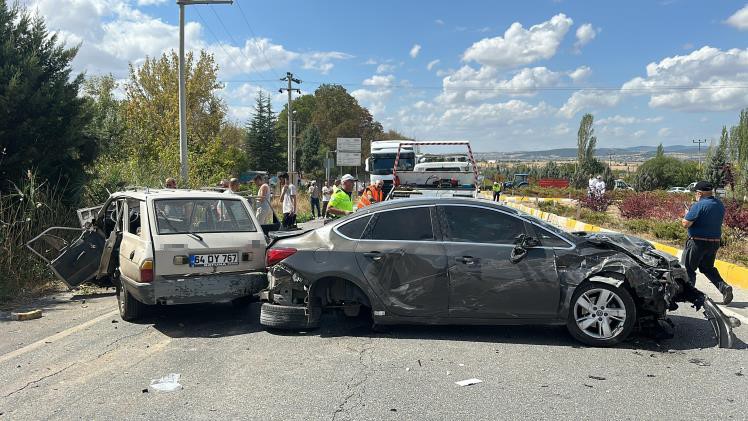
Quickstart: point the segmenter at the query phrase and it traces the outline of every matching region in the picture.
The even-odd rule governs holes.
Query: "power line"
[[[253,64],[253,60],[248,57],[245,53],[242,47],[234,38],[212,5],[211,4],[210,8],[213,13],[224,30],[234,44],[237,45],[241,54],[247,61],[251,69],[258,73],[262,73],[263,76],[267,77],[268,75],[263,72],[259,71]]]
[[[237,0],[236,3],[240,11],[240,13],[250,32],[253,38],[252,38],[257,47],[260,51],[266,64],[267,64],[269,69],[274,69],[270,62],[265,54],[264,48],[257,40],[257,36],[253,30],[243,10],[239,1]]]
[[[241,63],[237,63],[232,54],[229,53],[224,47],[220,40],[215,34],[211,28],[201,14],[197,8],[195,8],[196,13],[197,13],[199,18],[203,23],[215,40],[219,46],[223,51],[240,70],[241,68]],[[229,83],[229,80],[224,82]]]

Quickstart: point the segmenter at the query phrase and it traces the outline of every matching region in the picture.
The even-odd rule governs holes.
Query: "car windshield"
[[[215,233],[222,232],[255,232],[256,228],[249,215],[246,208],[240,199],[166,199],[154,201],[158,233],[163,234]]]
[[[377,175],[384,175],[391,174],[394,166],[396,154],[381,154],[373,155],[371,160],[372,164],[371,173]],[[401,154],[398,164],[398,171],[412,171],[415,164],[415,156],[412,154]]]

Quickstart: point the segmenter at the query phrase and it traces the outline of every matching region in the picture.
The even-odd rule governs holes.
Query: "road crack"
[[[337,417],[343,415],[347,412],[355,409],[362,405],[362,396],[365,392],[364,386],[374,372],[373,367],[369,364],[373,364],[373,356],[370,351],[375,347],[371,339],[360,349],[356,350],[358,353],[358,363],[361,367],[360,371],[352,376],[346,385],[346,395],[343,400],[334,411],[332,415],[332,421],[339,419]],[[355,398],[357,401],[348,408],[348,404]],[[369,363],[365,362],[368,356]]]
[[[79,362],[74,362],[63,368],[52,373],[46,375],[36,380],[31,381],[27,383],[22,387],[15,390],[3,396],[3,398],[8,398],[14,394],[24,390],[30,386],[34,384],[38,383],[44,380],[57,375],[65,371],[71,367],[77,364]]]

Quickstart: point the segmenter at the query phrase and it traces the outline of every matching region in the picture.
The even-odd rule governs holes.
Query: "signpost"
[[[337,138],[337,151],[336,155],[337,159],[337,166],[342,167],[346,166],[351,167],[357,167],[361,165],[361,138]]]

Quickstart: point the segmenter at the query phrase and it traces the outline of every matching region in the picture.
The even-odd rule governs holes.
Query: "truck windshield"
[[[391,174],[394,166],[396,154],[379,154],[370,156],[372,164],[370,169],[372,174],[377,175],[386,175]],[[415,164],[415,158],[414,154],[401,154],[398,164],[398,171],[412,171]]]
[[[162,234],[216,233],[221,232],[255,232],[256,228],[249,215],[246,208],[240,199],[167,199],[154,201],[158,233]]]

